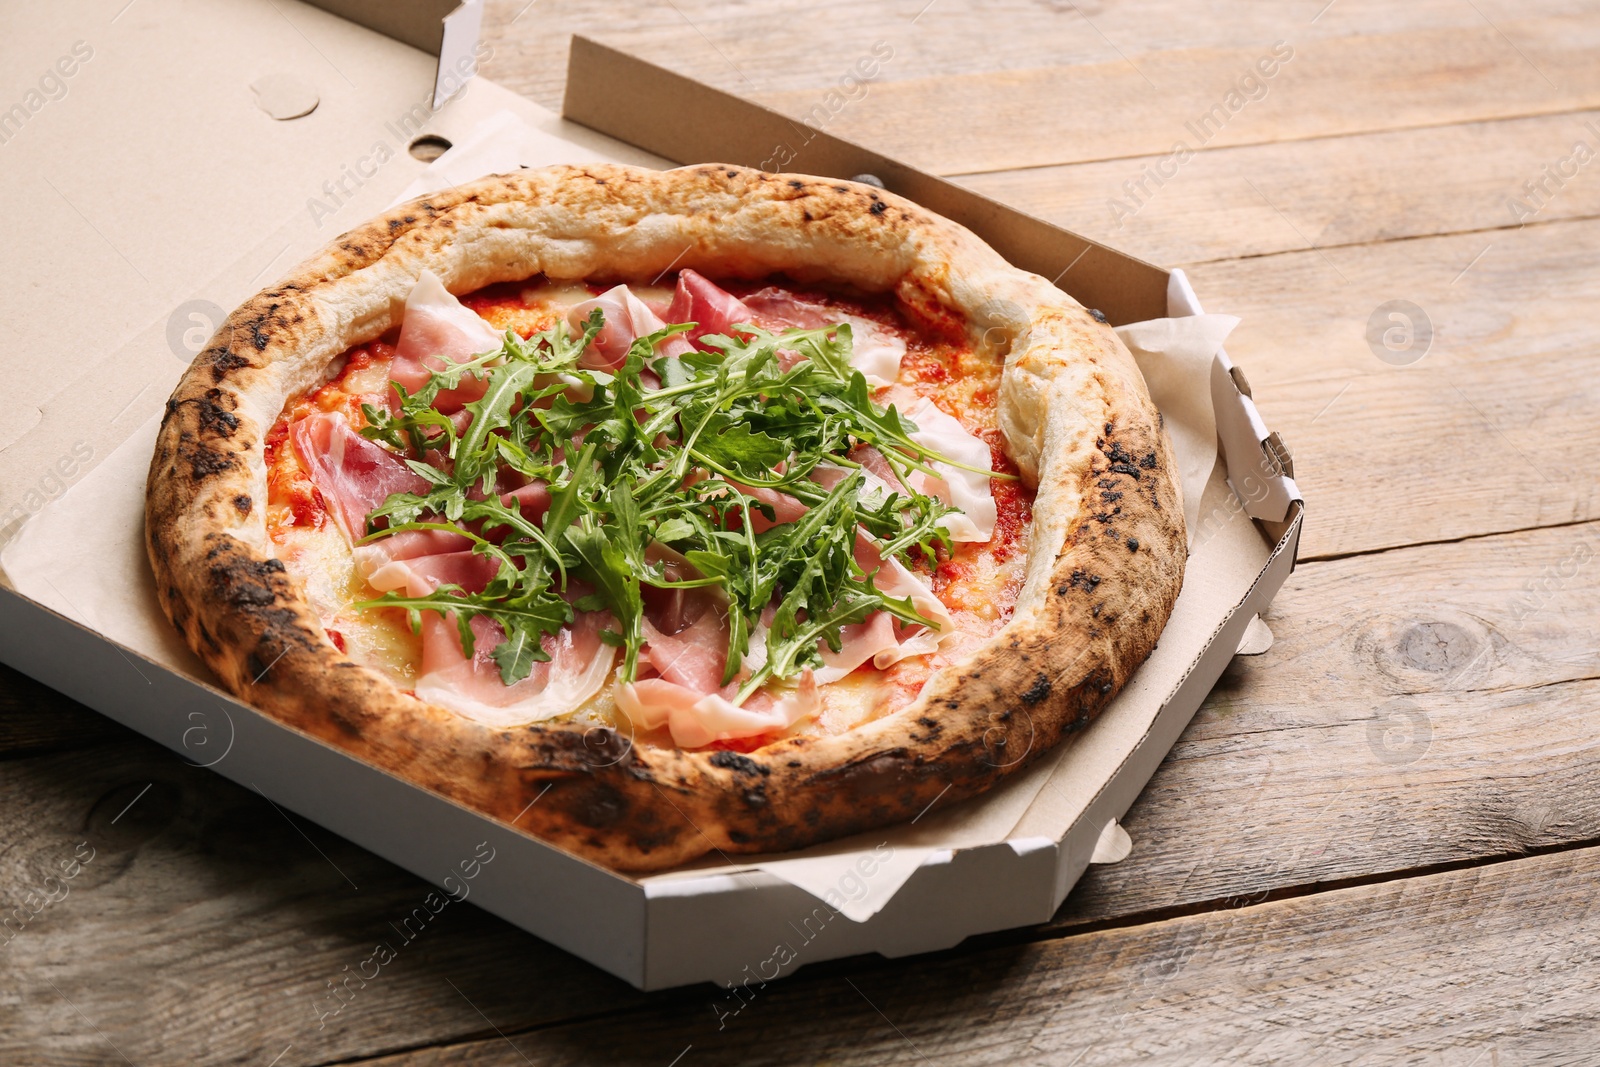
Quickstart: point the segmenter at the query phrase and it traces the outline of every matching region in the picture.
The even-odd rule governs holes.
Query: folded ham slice
[[[764,690],[754,694],[741,706],[736,706],[726,697],[718,693],[703,695],[695,690],[657,677],[617,686],[616,705],[636,726],[645,729],[667,728],[675,744],[687,748],[700,747],[720,741],[737,740],[785,730],[821,710],[816,678],[807,670],[794,690],[780,695]]]
[[[390,369],[390,378],[413,394],[428,383],[430,371],[446,370],[450,363],[458,363],[501,347],[502,335],[448,292],[439,278],[430,271],[424,270],[408,295],[400,337]],[[433,407],[446,414],[456,412],[466,403],[479,399],[487,389],[486,379],[464,374],[458,389],[441,392]],[[397,403],[398,395],[391,392],[391,401]]]
[[[353,430],[343,415],[318,411],[292,424],[289,435],[296,452],[344,533],[353,542],[364,535],[367,514],[385,501],[390,494],[401,492],[424,493],[429,484],[405,465],[401,459]]]
[[[496,575],[500,565],[495,558],[468,550],[394,558],[372,569],[366,575],[368,583],[378,592],[397,591],[411,597],[426,597],[442,584],[459,586],[468,593],[481,592]],[[366,561],[358,561],[358,567],[362,567]]]
[[[710,334],[734,337],[733,327],[737,324],[749,324],[755,322],[755,316],[743,302],[693,270],[687,269],[680,272],[674,297],[665,314],[665,321],[675,324],[691,322],[695,324],[684,336],[691,342],[698,342],[702,336]]]
[[[615,625],[608,612],[578,612],[573,624],[541,642],[550,660],[534,664],[529,677],[507,687],[489,653],[505,639],[501,626],[480,615],[470,622],[476,644],[473,657],[463,655],[455,622],[428,611],[424,613],[422,669],[414,689],[418,698],[494,728],[509,728],[567,715],[597,694],[611,678],[616,650],[600,641],[599,632]]]
[[[851,364],[864,375],[869,385],[878,388],[898,381],[901,361],[906,352],[905,343],[890,331],[870,319],[846,313],[821,303],[804,300],[780,289],[768,287],[743,298],[742,305],[752,314],[754,324],[773,331],[790,328],[817,329],[845,322],[850,324],[852,336]]]
[[[960,510],[946,517],[945,526],[954,542],[988,542],[993,535],[997,517],[997,509],[992,493],[992,480],[989,474],[974,472],[944,462],[932,462],[931,466],[943,477],[933,477],[916,471],[909,477],[913,488]],[[992,453],[988,444],[967,431],[960,422],[926,398],[913,395],[914,399],[900,411],[919,428],[909,436],[918,444],[934,452],[980,471],[992,471]]]
[[[592,310],[599,307],[604,318],[604,326],[585,350],[581,359],[583,365],[595,370],[611,371],[621,366],[635,340],[663,329],[667,324],[625,285],[618,285],[597,296],[573,305],[567,313],[567,320],[573,331],[582,331]],[[681,333],[667,338],[656,346],[658,355],[677,356],[693,350],[693,346]]]

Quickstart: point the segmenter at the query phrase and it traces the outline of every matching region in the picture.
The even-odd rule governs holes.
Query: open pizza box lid
[[[0,366],[10,382],[0,436],[0,660],[454,893],[486,841],[495,859],[472,867],[471,901],[646,990],[700,981],[757,985],[811,962],[871,951],[895,956],[950,947],[972,934],[1047,921],[1089,863],[1125,856],[1129,840],[1116,826],[1235,653],[1263,651],[1271,638],[1257,618],[1292,569],[1303,509],[1285,447],[1263,424],[1241,375],[1219,349],[1186,385],[1185,401],[1211,412],[1218,462],[1191,510],[1191,553],[1184,591],[1156,651],[1112,707],[1075,739],[993,793],[870,836],[784,857],[712,857],[685,870],[635,878],[597,867],[365,764],[260,714],[219,689],[159,616],[139,532],[144,473],[163,400],[223,314],[335,236],[395,201],[494,169],[603,159],[657,166],[716,161],[842,177],[873,174],[889,189],[969,226],[1015,264],[1049,278],[1117,325],[1202,312],[1187,281],[905,165],[582,38],[574,40],[563,118],[472,74],[486,50],[476,43],[479,2],[409,2],[231,0],[175,13],[149,2],[92,23],[52,5],[0,48],[4,69],[48,74],[1,126],[0,178],[31,210],[7,224],[12,263],[23,267],[0,294]],[[456,146],[429,167],[409,150],[420,137]]]

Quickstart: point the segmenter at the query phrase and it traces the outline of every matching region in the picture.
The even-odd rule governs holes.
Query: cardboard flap
[[[439,54],[443,39],[445,18],[466,5],[460,0],[306,0],[317,7],[431,54]]]
[[[480,34],[484,0],[306,0],[312,4],[340,17],[439,57],[433,104],[436,109],[462,88],[475,70],[473,56]],[[470,69],[466,77],[446,77],[451,71]]]

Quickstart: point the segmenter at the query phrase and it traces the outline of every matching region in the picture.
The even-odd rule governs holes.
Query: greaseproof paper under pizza
[[[558,167],[486,179],[406,204],[351,232],[232,314],[170,398],[148,481],[146,536],[163,610],[231,690],[279,719],[376,765],[589,858],[626,870],[662,869],[706,852],[777,852],[911,818],[935,800],[971,797],[1030,764],[1103,709],[1153,647],[1177,597],[1186,556],[1183,513],[1170,445],[1133,360],[1105,322],[1038,277],[1012,268],[966,229],[871,185],[710,165],[660,172],[618,166]]]

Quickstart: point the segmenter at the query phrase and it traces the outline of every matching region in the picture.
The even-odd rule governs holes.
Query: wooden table
[[[1268,421],[1290,445],[1309,505],[1301,563],[1267,620],[1277,637],[1269,654],[1235,662],[1127,818],[1133,856],[1087,874],[1053,922],[918,959],[826,963],[766,989],[719,1033],[711,986],[645,995],[471,907],[448,910],[333,1017],[328,993],[427,892],[421,881],[7,671],[0,680],[0,902],[11,909],[73,854],[94,858],[0,950],[0,1060],[23,1063],[539,1063],[884,1062],[1549,1064],[1596,1057],[1600,924],[1587,921],[1600,873],[1600,655],[1597,329],[1600,306],[1600,13],[1584,3],[1457,0],[1186,3],[1181,0],[756,1],[620,7],[609,0],[504,0],[489,6],[486,73],[548,105],[558,105],[568,33],[577,29],[798,115],[811,113],[879,41],[894,51],[877,80],[826,111],[826,126],[1148,259],[1186,268],[1208,307],[1243,318],[1229,345]],[[1271,79],[1249,74],[1276,49],[1282,60]],[[1379,310],[1407,300],[1413,327]]]

